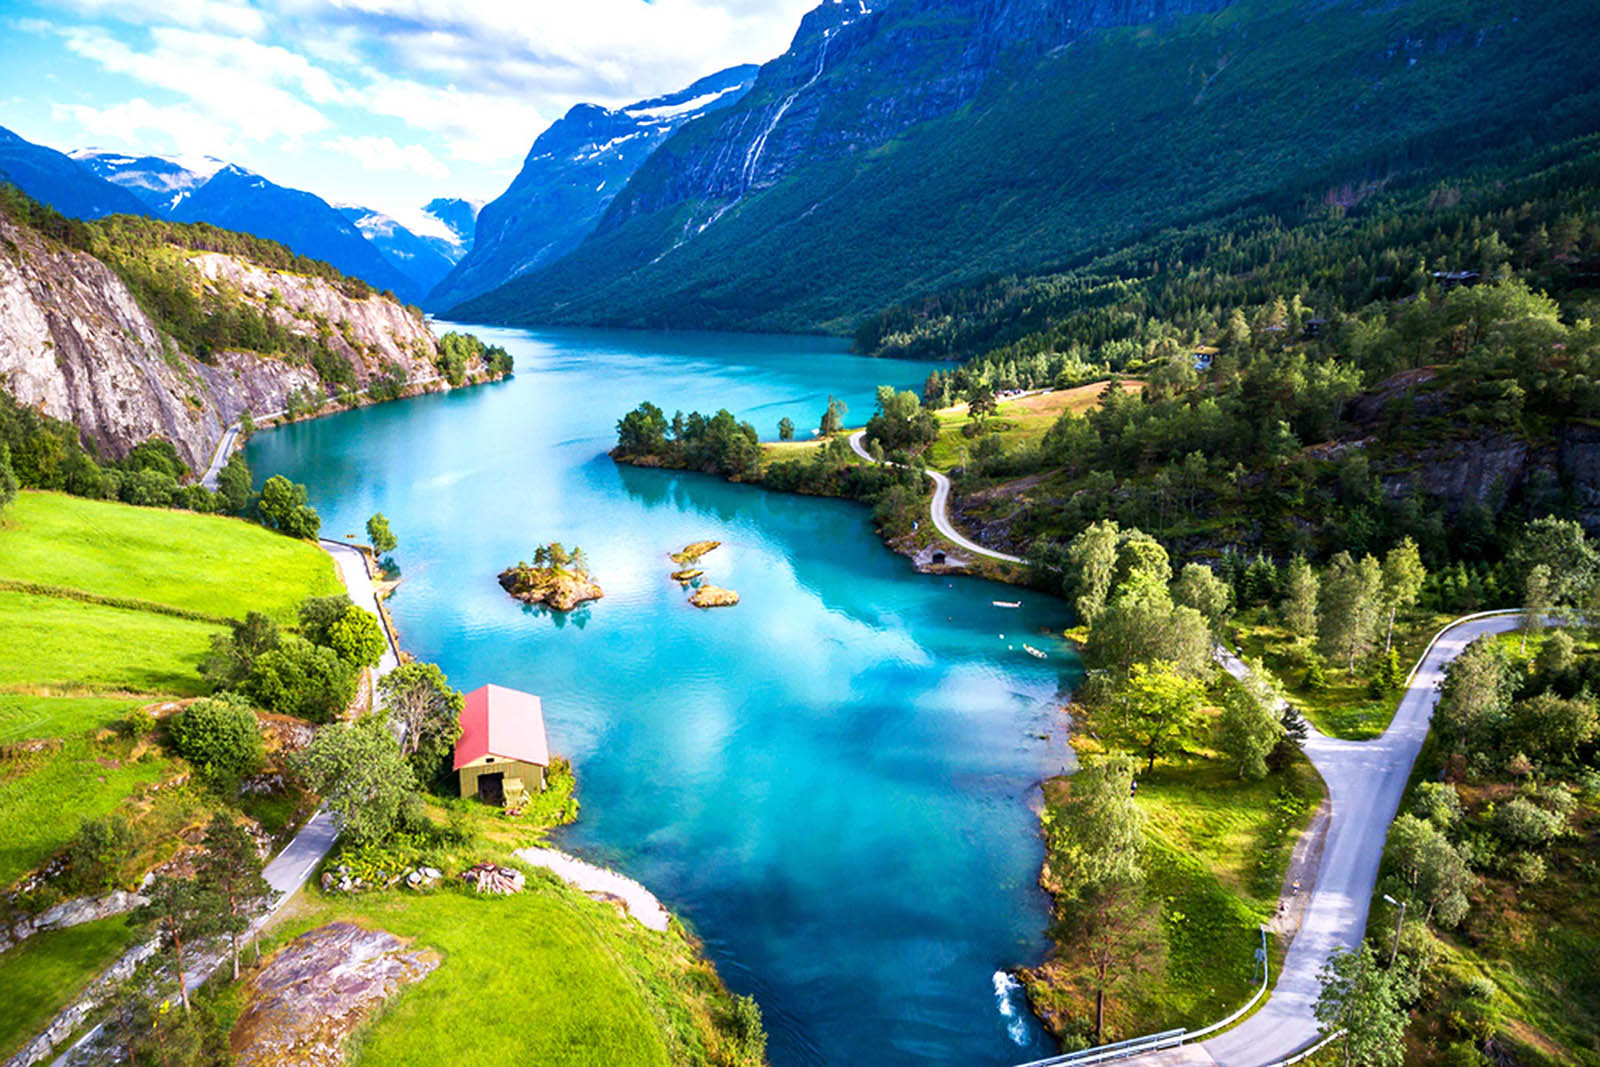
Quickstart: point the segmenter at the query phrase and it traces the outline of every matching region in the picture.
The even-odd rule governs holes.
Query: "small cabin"
[[[491,684],[468,693],[460,716],[461,734],[456,744],[453,768],[458,774],[461,797],[475,797],[493,804],[518,807],[524,794],[545,789],[549,755],[540,697],[513,689]]]

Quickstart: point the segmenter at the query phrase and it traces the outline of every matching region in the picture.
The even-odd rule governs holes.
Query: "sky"
[[[65,151],[88,146],[139,155],[213,156],[255,171],[278,184],[309,190],[332,202],[363,204],[428,233],[436,230],[419,208],[436,195],[492,200],[510,183],[534,137],[578,101],[614,107],[682,88],[698,78],[738,63],[766,61],[785,51],[801,16],[819,0],[283,0],[62,0],[52,3],[0,0],[0,123],[26,139]]]

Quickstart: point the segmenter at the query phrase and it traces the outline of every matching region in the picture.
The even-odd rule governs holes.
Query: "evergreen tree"
[[[379,556],[389,555],[398,547],[398,541],[391,529],[387,518],[380,512],[371,516],[367,521],[366,526],[369,542],[375,554]]]
[[[251,834],[225,814],[218,812],[208,825],[204,840],[205,851],[198,862],[198,876],[201,883],[221,906],[218,925],[229,936],[233,980],[239,979],[239,936],[249,929],[252,919],[264,906],[273,891],[262,875],[263,863]]]
[[[169,875],[159,875],[141,892],[148,902],[130,915],[130,925],[155,929],[162,950],[170,954],[177,977],[181,1001],[186,1012],[191,1008],[187,985],[187,965],[196,940],[218,930],[221,908],[214,892],[196,880],[175,878]]]

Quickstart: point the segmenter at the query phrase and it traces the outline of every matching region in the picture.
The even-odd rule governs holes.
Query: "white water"
[[[1004,971],[995,971],[992,981],[999,1013],[1005,1021],[1007,1033],[1015,1045],[1022,1046],[1028,1044],[1030,1036],[1022,987],[1015,977]]]

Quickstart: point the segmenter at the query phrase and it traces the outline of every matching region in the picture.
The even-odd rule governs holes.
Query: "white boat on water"
[[[1047,658],[1046,653],[1028,644],[1024,644],[1023,649],[1030,655],[1041,660]]]
[[[1020,608],[1022,602],[1018,601],[1002,601],[996,600],[991,602],[995,607],[1006,608]]]

